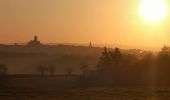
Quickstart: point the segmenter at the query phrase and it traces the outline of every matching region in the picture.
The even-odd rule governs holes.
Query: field
[[[160,88],[154,91],[154,92],[151,90],[147,90],[146,92],[146,88],[125,88],[120,87],[118,88],[86,88],[68,89],[62,89],[56,90],[58,89],[51,90],[53,89],[48,90],[38,89],[40,90],[34,89],[24,89],[19,88],[15,89],[9,89],[1,90],[0,93],[0,100],[170,100],[170,92],[169,90],[164,88]]]
[[[0,88],[0,100],[170,100],[170,88],[168,87],[140,87],[89,87],[84,87],[78,86],[78,84],[74,81],[79,77],[75,76],[58,76],[50,77],[30,76],[11,76],[9,80],[7,81],[8,85],[7,87]]]

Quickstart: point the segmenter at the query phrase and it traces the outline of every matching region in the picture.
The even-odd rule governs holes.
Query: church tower
[[[42,46],[41,42],[37,40],[39,39],[38,38],[35,34],[34,39],[27,43],[27,46],[34,46],[32,47]]]
[[[38,41],[38,38],[35,34],[34,39],[34,41]]]

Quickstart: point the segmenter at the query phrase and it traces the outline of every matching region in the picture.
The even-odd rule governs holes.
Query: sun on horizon
[[[142,19],[143,19],[147,22],[152,24],[153,23],[159,22],[163,20],[167,17],[167,9],[168,11],[166,0],[143,0],[140,5],[139,8],[139,13]]]

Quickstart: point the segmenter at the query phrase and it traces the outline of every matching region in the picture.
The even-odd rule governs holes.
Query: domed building
[[[42,45],[40,41],[38,41],[38,37],[36,36],[34,36],[34,39],[27,43],[27,46],[41,46]]]

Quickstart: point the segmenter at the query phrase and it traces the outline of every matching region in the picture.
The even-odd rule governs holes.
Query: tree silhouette
[[[97,65],[97,68],[99,73],[103,73],[107,68],[108,67],[110,66],[110,59],[109,54],[106,47],[104,47],[104,52],[102,52],[102,54],[100,58],[100,60]]]
[[[119,67],[122,66],[123,62],[122,54],[121,53],[119,48],[115,48],[115,50],[111,51],[108,52],[106,47],[105,46],[104,51],[101,56],[100,59],[100,61],[98,63],[97,68],[100,74],[101,73],[105,73],[106,74],[113,73],[114,70]]]
[[[70,67],[67,67],[66,69],[67,75],[71,76],[73,71],[74,70]]]
[[[45,70],[46,72],[46,67],[42,65],[41,65],[37,67],[37,71],[40,72],[41,76],[44,76]]]
[[[0,64],[0,87],[4,87],[8,84],[7,83],[8,78],[4,76],[7,75],[8,68],[7,67],[5,64]]]
[[[53,76],[56,69],[57,68],[53,65],[51,65],[48,67],[49,73],[50,71],[51,76]]]
[[[85,74],[89,69],[89,67],[87,63],[82,63],[80,68],[82,72],[83,75],[85,75]]]
[[[170,66],[170,48],[166,46],[165,46],[163,47],[161,52],[159,52],[158,57],[158,64],[161,66],[165,66],[163,67]]]
[[[6,75],[8,70],[8,69],[5,64],[0,64],[0,75]]]
[[[156,67],[157,71],[158,82],[164,82],[166,84],[169,82],[170,83],[169,77],[170,73],[170,67],[169,69],[170,63],[170,47],[164,46],[160,52],[159,53],[157,59],[157,69]]]

